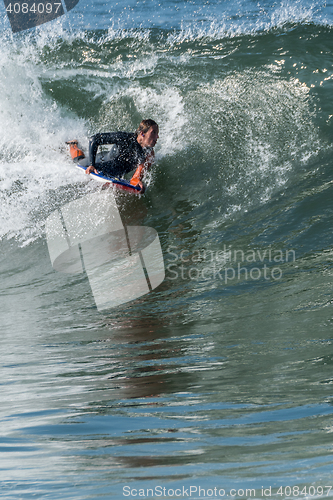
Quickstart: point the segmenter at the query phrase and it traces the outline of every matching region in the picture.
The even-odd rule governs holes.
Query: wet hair
[[[158,126],[158,125],[154,120],[150,119],[145,119],[147,120],[142,120],[137,129],[135,132],[136,136],[137,136],[141,133],[146,133],[150,128],[154,126]]]

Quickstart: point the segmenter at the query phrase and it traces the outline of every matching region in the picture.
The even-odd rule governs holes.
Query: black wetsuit
[[[113,132],[111,133],[99,133],[91,137],[89,144],[89,164],[93,166],[98,170],[102,171],[107,176],[121,177],[132,170],[138,167],[138,165],[144,162],[152,148],[144,148],[138,143],[136,134],[124,132]],[[104,144],[113,144],[114,146],[109,153],[107,153],[102,161],[96,161],[96,155],[98,146]]]

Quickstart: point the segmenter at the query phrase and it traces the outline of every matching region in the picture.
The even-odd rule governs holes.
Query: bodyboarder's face
[[[147,132],[141,132],[139,142],[142,147],[154,147],[159,137],[159,129],[157,125],[153,125],[155,126],[150,127]]]

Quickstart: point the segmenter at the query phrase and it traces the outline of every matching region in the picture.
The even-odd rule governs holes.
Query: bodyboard
[[[93,173],[88,174],[95,180],[99,182],[103,182],[104,184],[109,183],[119,189],[136,194],[139,194],[141,190],[139,186],[136,186],[131,184],[127,181],[125,179],[121,179],[114,177],[110,177],[106,176],[101,173],[97,174]],[[82,165],[76,162],[76,166],[80,169],[85,171],[87,168],[87,166]],[[98,166],[97,169],[98,171]]]

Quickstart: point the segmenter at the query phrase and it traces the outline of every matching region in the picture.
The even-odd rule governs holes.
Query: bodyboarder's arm
[[[145,187],[142,181],[143,178],[145,174],[150,168],[152,164],[154,161],[155,155],[153,150],[147,157],[144,163],[138,165],[138,166],[134,174],[130,180],[130,184],[134,185],[135,186],[139,185],[141,189],[141,192],[144,192]]]

